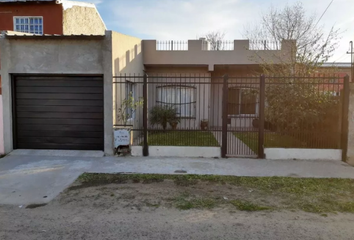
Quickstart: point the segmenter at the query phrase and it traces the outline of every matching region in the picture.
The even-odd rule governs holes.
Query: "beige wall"
[[[104,35],[106,29],[105,25],[96,8],[95,7],[73,6],[69,8],[63,10],[63,35],[77,35],[81,34],[88,35]]]
[[[3,108],[2,104],[3,106],[2,99],[2,95],[0,95],[0,155],[5,153],[4,150],[4,140],[3,136],[4,138],[3,131],[3,109],[1,108]]]
[[[234,40],[234,50],[230,51],[210,51],[202,50],[202,40],[188,40],[188,51],[156,51],[156,40],[143,40],[144,59],[144,65],[207,65],[210,71],[213,71],[215,65],[227,65],[250,64],[257,64],[263,59],[267,59],[268,62],[273,62],[275,63],[281,58],[283,62],[291,58],[291,50],[293,45],[293,41],[283,41],[281,50],[248,50],[249,46],[249,40]]]
[[[123,82],[127,81],[136,82],[142,82],[143,78],[144,70],[141,39],[119,33],[115,32],[112,32],[112,62],[113,66],[112,70],[113,76],[117,76],[126,74],[127,76],[132,75],[140,76],[140,78],[114,78],[113,81],[116,82]],[[115,83],[113,86],[113,122],[116,124],[123,124],[118,122],[118,111],[121,106],[122,102],[126,97],[125,84]],[[141,106],[136,112],[134,121],[127,124],[133,124],[135,128],[142,128],[143,121],[142,110]],[[134,84],[135,96],[136,100],[143,95],[143,85],[139,83]]]
[[[9,64],[9,69],[7,70],[11,73],[56,73],[78,73],[78,72],[87,74],[94,73],[102,73],[103,71],[102,63],[103,59],[102,44],[102,37],[99,39],[69,39],[71,40],[60,38],[55,39],[37,38],[38,39],[23,38],[12,40],[4,40],[9,44],[7,45],[10,55],[8,58],[4,57],[0,58],[2,62],[6,60]]]

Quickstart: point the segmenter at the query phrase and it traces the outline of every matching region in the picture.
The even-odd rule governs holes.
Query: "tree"
[[[214,32],[210,32],[204,35],[204,39],[205,38],[207,43],[209,43],[210,49],[211,50],[217,50],[215,51],[223,50],[224,46],[223,45],[223,41],[225,34],[224,32],[218,31],[212,31]]]
[[[266,120],[270,122],[274,125],[281,131],[318,130],[321,123],[331,109],[338,109],[339,99],[333,97],[333,94],[325,90],[324,86],[328,83],[328,79],[318,78],[306,78],[311,76],[315,76],[319,67],[331,57],[338,44],[339,36],[339,30],[332,27],[328,33],[324,33],[323,27],[318,25],[321,18],[317,18],[315,15],[309,16],[300,2],[298,2],[293,5],[288,5],[281,9],[271,8],[269,11],[262,15],[260,23],[253,27],[247,27],[244,34],[251,42],[261,44],[261,46],[254,46],[255,50],[267,50],[271,47],[279,50],[283,40],[295,40],[287,42],[290,46],[290,57],[278,54],[271,55],[262,55],[257,51],[252,51],[256,54],[251,58],[259,64],[264,74],[268,76],[274,76],[274,78],[267,78],[266,88]],[[274,51],[267,52],[271,54]]]
[[[281,9],[272,8],[261,16],[261,21],[253,27],[249,26],[245,28],[244,35],[247,38],[253,40],[261,40],[264,42],[257,42],[264,45],[265,51],[271,43],[275,48],[280,49],[282,40],[294,40],[291,45],[291,55],[290,59],[283,56],[274,55],[273,58],[278,64],[271,62],[266,58],[256,56],[255,60],[261,65],[265,74],[272,74],[288,76],[307,76],[314,73],[316,69],[329,59],[338,45],[339,37],[339,30],[332,27],[326,35],[323,30],[323,26],[318,25],[321,18],[318,19],[316,15],[308,15],[301,2],[298,2],[293,5],[288,5]]]

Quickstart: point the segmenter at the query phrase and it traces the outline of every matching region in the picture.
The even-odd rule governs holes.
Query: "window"
[[[258,110],[257,107],[257,103],[258,91],[250,88],[238,89],[240,88],[229,88],[228,97],[228,114],[230,115],[251,114],[256,114]]]
[[[127,100],[130,96],[131,97],[135,100],[135,86],[133,82],[127,81],[126,82],[126,98]],[[128,116],[128,120],[131,120],[135,118],[135,110],[134,112],[132,108],[126,108],[126,115]]]
[[[43,17],[14,17],[14,31],[22,32],[27,33],[37,34],[42,35],[43,33]]]
[[[184,86],[166,86],[162,87],[158,87],[157,90],[157,102],[163,105],[167,105],[172,106],[176,108],[179,116],[182,117],[195,117],[196,102],[195,99],[195,89],[194,87]]]

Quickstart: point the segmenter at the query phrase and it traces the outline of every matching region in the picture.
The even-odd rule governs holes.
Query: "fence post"
[[[147,95],[148,97],[147,90],[147,74],[144,74],[143,81],[143,133],[144,137],[143,148],[143,156],[147,156],[149,155],[148,142],[148,102]]]
[[[228,114],[228,75],[224,75],[223,80],[223,89],[222,108],[222,137],[221,156],[222,158],[226,158],[227,150],[227,134]]]
[[[265,113],[265,77],[266,76],[262,75],[260,77],[260,86],[259,105],[259,113],[258,140],[258,158],[265,158],[264,149],[264,133]]]
[[[342,157],[342,161],[347,161],[348,143],[348,121],[349,101],[349,96],[350,92],[349,81],[349,77],[348,75],[344,77],[344,86],[342,108],[342,126],[341,133],[342,139],[341,138]]]

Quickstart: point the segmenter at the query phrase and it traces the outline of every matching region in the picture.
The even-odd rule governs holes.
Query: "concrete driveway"
[[[15,151],[0,160],[0,204],[28,205],[34,203],[46,203],[50,201],[66,188],[81,174],[85,172],[110,173],[143,173],[174,174],[178,171],[185,171],[189,174],[204,174],[223,175],[246,176],[278,176],[301,177],[330,178],[354,178],[354,168],[342,162],[334,161],[310,161],[238,159],[167,158],[135,157],[102,157],[102,153],[98,152],[67,152],[49,152],[33,151],[29,152]]]

